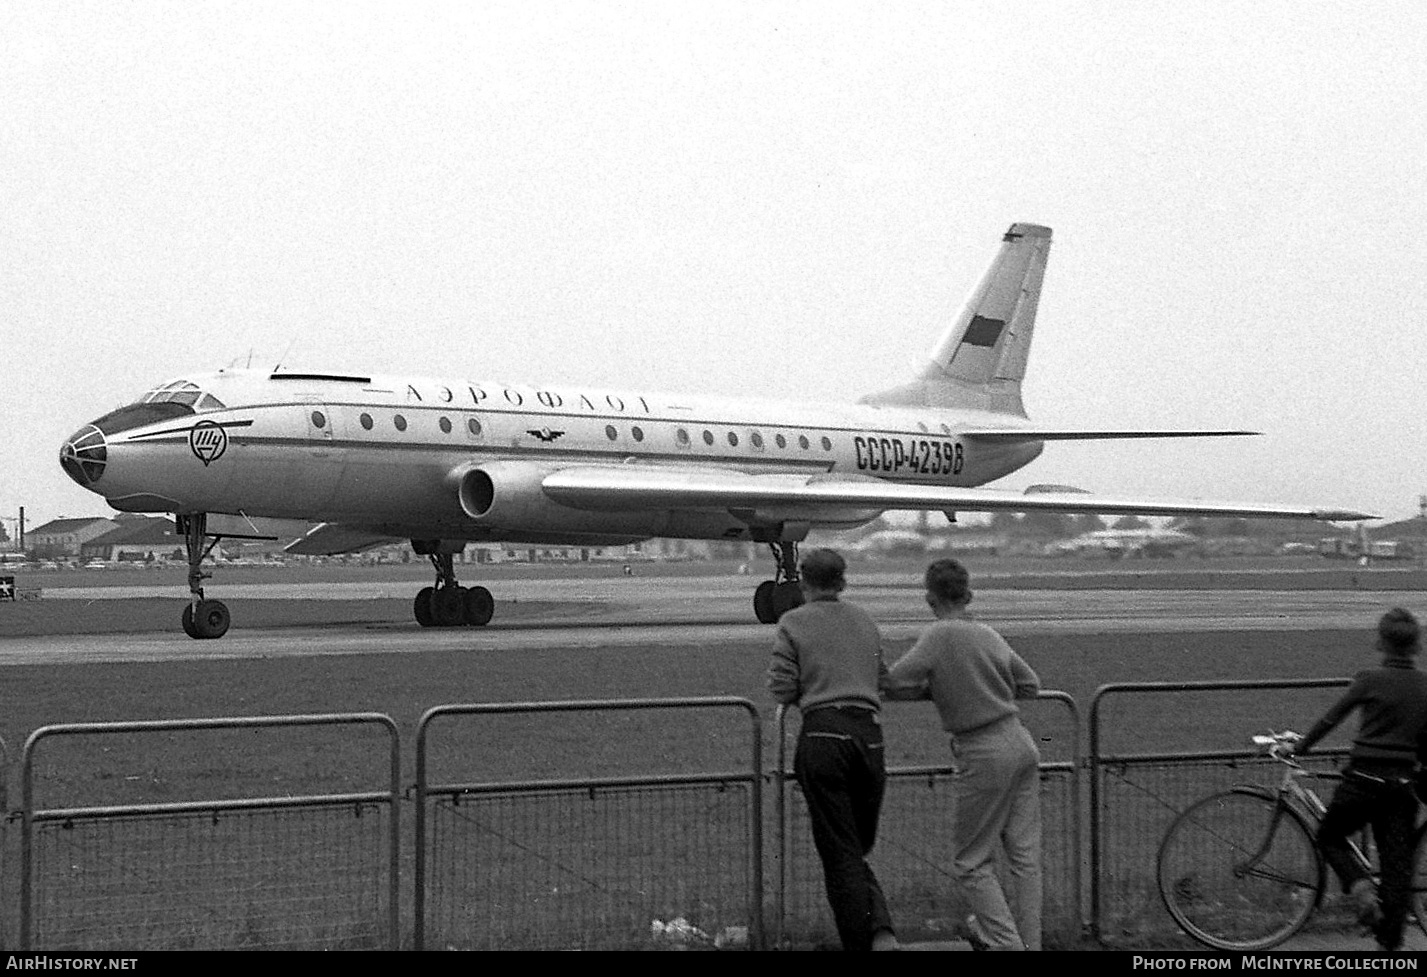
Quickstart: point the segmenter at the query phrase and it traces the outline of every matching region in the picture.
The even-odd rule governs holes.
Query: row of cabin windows
[[[470,433],[475,436],[481,436],[483,429],[481,423],[475,418],[468,418],[467,427]],[[375,425],[373,417],[365,412],[359,415],[359,422],[364,430],[371,431]],[[408,426],[408,422],[404,415],[396,414],[393,418],[393,424],[397,431],[405,431]],[[447,417],[443,416],[438,419],[438,425],[441,431],[446,434],[452,433],[453,427],[452,421]],[[319,429],[325,427],[326,419],[320,411],[314,411],[311,416],[313,426]]]
[[[314,428],[322,429],[326,427],[327,419],[321,411],[312,411],[311,421]],[[682,447],[688,447],[691,442],[689,432],[682,427],[676,430],[676,441]],[[473,417],[467,420],[468,431],[475,436],[481,436],[483,429],[480,421]],[[359,422],[364,430],[371,431],[375,425],[372,415],[365,412],[359,415]],[[765,440],[761,432],[754,431],[749,439],[752,446],[762,450],[765,446]],[[394,414],[393,424],[397,431],[407,431],[408,423],[404,415]],[[454,428],[449,417],[441,416],[437,422],[443,433],[450,434]],[[630,431],[633,440],[640,443],[645,439],[645,433],[641,427],[633,426]],[[618,441],[618,429],[613,425],[606,425],[605,431],[608,441]],[[774,436],[774,443],[782,450],[788,447],[789,441],[781,432]],[[807,435],[799,435],[797,439],[798,446],[803,450],[811,450],[811,443]],[[707,446],[714,445],[716,438],[711,430],[704,430],[701,436]],[[737,432],[729,431],[726,436],[729,446],[737,447],[740,442]],[[831,451],[833,446],[830,437],[824,436],[819,440],[824,451]]]
[[[689,432],[683,428],[678,428],[675,436],[677,444],[681,447],[688,447],[691,443]],[[750,442],[753,447],[760,449],[765,447],[764,436],[755,430],[750,436]],[[644,441],[644,432],[638,425],[630,428],[633,441],[640,442]],[[618,429],[613,425],[606,425],[605,432],[608,440],[615,442],[618,438]],[[709,430],[704,430],[701,437],[707,446],[713,446],[716,440],[714,433]],[[741,441],[737,432],[729,431],[726,436],[729,446],[737,447]],[[775,436],[775,442],[779,448],[787,448],[788,440],[781,432]],[[807,436],[801,434],[798,438],[799,446],[804,450],[810,450],[811,444]],[[821,439],[821,445],[825,451],[832,451],[832,440],[824,435]]]

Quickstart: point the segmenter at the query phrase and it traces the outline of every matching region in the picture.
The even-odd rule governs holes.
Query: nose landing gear
[[[802,604],[804,599],[799,583],[798,560],[798,542],[779,542],[769,543],[776,562],[774,579],[762,582],[755,591],[753,600],[755,615],[759,623],[776,623],[784,613]]]
[[[413,603],[413,613],[417,623],[423,627],[483,626],[491,620],[494,610],[494,600],[489,590],[482,586],[464,587],[457,582],[454,572],[454,553],[441,552],[441,542],[412,540],[413,549],[419,554],[427,555],[436,570],[437,581],[434,587],[427,587],[418,592]]]
[[[231,621],[230,612],[223,602],[205,598],[202,582],[213,575],[201,571],[201,564],[222,537],[212,536],[210,542],[206,532],[207,513],[176,516],[176,529],[184,535],[188,570],[188,583],[190,591],[190,604],[183,609],[182,624],[185,634],[194,639],[215,639],[223,636],[229,628]]]

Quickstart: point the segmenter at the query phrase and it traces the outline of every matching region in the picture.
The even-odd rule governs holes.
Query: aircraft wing
[[[1104,440],[1259,436],[1261,432],[1234,430],[1123,430],[1031,429],[957,429],[957,435],[967,440],[988,443],[1006,443],[1036,441],[1078,440]]]
[[[1378,518],[1366,513],[1321,507],[1250,503],[1158,500],[1103,496],[1074,491],[1021,493],[1004,490],[909,484],[834,475],[750,475],[737,472],[662,469],[634,466],[574,466],[545,476],[541,488],[552,500],[578,509],[612,511],[646,508],[756,509],[765,511],[806,510],[810,507],[960,511],[1042,511],[1145,515],[1188,515],[1299,518],[1338,521]]]
[[[364,529],[328,523],[320,523],[304,535],[285,546],[283,551],[297,555],[331,555],[357,552],[396,541],[393,537],[375,534]]]

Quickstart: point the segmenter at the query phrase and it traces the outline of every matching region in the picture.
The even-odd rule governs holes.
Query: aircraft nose
[[[107,464],[107,451],[105,435],[97,426],[90,424],[80,429],[65,442],[60,451],[60,464],[67,474],[82,487],[91,488],[102,476]]]

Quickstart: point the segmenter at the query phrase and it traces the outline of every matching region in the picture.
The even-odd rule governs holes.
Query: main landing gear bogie
[[[413,604],[413,614],[420,627],[484,626],[491,620],[494,610],[494,599],[489,590],[482,586],[466,587],[457,583],[454,572],[454,553],[440,551],[442,547],[439,542],[413,540],[413,548],[430,559],[436,571],[437,581],[434,586],[422,588],[415,597]]]
[[[465,587],[457,584],[441,587],[427,587],[418,592],[413,603],[413,613],[418,624],[424,627],[482,626],[492,620],[494,609],[494,599],[489,590],[483,586]]]
[[[777,562],[774,579],[764,581],[756,588],[753,603],[756,619],[761,623],[776,623],[786,613],[804,602],[804,598],[799,582],[797,563],[798,544],[794,542],[777,542],[769,544]]]

